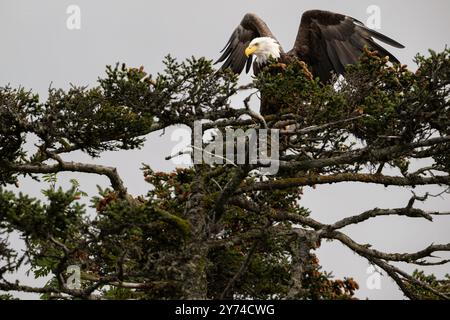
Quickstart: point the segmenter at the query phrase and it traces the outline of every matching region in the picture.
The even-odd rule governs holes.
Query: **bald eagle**
[[[346,64],[353,64],[357,62],[365,46],[369,49],[377,51],[379,55],[389,57],[392,62],[399,62],[396,58],[380,45],[373,40],[376,39],[397,48],[404,48],[404,46],[392,39],[374,30],[368,28],[361,22],[351,17],[333,12],[317,10],[311,10],[303,13],[294,46],[290,51],[284,52],[279,43],[264,21],[253,13],[246,14],[233,33],[222,51],[223,53],[216,63],[223,62],[222,69],[230,68],[233,72],[240,74],[245,66],[247,74],[252,64],[253,56],[257,57],[253,64],[253,74],[258,74],[271,57],[285,64],[297,59],[307,64],[313,76],[318,77],[322,83],[328,83],[334,73],[339,75],[344,74]]]

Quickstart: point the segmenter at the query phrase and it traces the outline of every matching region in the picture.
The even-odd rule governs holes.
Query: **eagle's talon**
[[[273,66],[271,67],[284,69],[288,66],[284,63],[275,63],[271,65]]]
[[[304,61],[299,61],[299,63],[301,67],[304,72],[305,75],[311,82],[314,78],[308,67]]]

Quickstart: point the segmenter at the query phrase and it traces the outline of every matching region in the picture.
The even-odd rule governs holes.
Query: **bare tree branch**
[[[109,178],[112,188],[117,191],[120,196],[125,197],[127,194],[127,190],[121,178],[118,173],[116,168],[100,165],[61,161],[58,163],[53,165],[39,164],[13,164],[9,165],[8,169],[13,170],[17,172],[31,174],[45,174],[62,172],[66,171],[73,172],[89,173],[94,174],[103,175]]]
[[[338,174],[324,175],[312,174],[300,177],[290,178],[283,178],[275,180],[260,182],[256,182],[252,184],[243,186],[236,191],[240,193],[262,190],[280,190],[295,187],[310,186],[324,184],[329,184],[343,182],[359,182],[379,184],[387,186],[409,186],[422,185],[439,184],[450,185],[450,176],[439,176],[431,177],[409,176],[405,177],[399,176],[388,176],[377,174],[351,173],[336,173]]]

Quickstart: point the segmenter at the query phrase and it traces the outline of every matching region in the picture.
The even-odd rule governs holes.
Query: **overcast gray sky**
[[[445,0],[411,1],[358,0],[336,1],[231,0],[227,1],[203,0],[180,1],[142,0],[115,1],[109,0],[39,0],[0,0],[0,34],[2,41],[0,56],[0,85],[24,86],[38,92],[45,99],[48,86],[68,88],[69,83],[81,85],[95,85],[96,79],[104,73],[105,65],[121,61],[130,66],[144,66],[149,73],[162,71],[162,58],[169,53],[176,58],[184,59],[193,55],[215,59],[233,30],[246,12],[254,12],[263,17],[286,51],[292,46],[302,12],[309,9],[324,9],[346,14],[365,22],[370,17],[366,11],[369,6],[376,5],[381,9],[381,32],[397,40],[407,47],[403,50],[391,50],[402,62],[415,69],[412,59],[417,52],[426,53],[428,49],[442,50],[450,41],[450,2]],[[312,210],[312,217],[326,223],[376,207],[396,207],[405,205],[411,194],[407,189],[359,184],[320,186],[314,190],[306,189],[301,203]],[[375,248],[394,252],[404,252],[421,249],[432,242],[439,243],[450,243],[450,217],[436,218],[434,223],[390,217],[377,219],[345,230],[351,237],[360,242],[373,244]],[[176,143],[170,140],[171,129],[165,135],[151,134],[143,150],[104,153],[100,159],[93,159],[78,152],[70,159],[117,166],[132,194],[145,194],[148,187],[144,182],[138,169],[143,162],[150,164],[155,170],[172,170],[175,164],[164,160]],[[324,269],[333,272],[337,277],[352,276],[361,284],[357,297],[377,299],[402,299],[403,295],[389,278],[382,277],[380,289],[370,290],[366,285],[368,263],[337,243],[324,243],[318,253]],[[81,10],[81,29],[71,31],[65,26],[68,15],[65,11],[69,5],[77,5]],[[95,195],[97,184],[107,185],[107,179],[77,174],[84,190]],[[449,197],[432,199],[421,206],[426,209],[450,210]],[[38,197],[40,188],[37,183],[27,180],[22,182],[23,190]],[[441,276],[450,270],[449,265],[425,269]],[[72,175],[60,174],[62,184]],[[243,83],[250,81],[250,76],[242,76]],[[37,283],[32,279],[24,279],[28,283]],[[235,100],[236,105],[242,102],[240,98]],[[22,245],[16,238],[16,246]],[[416,188],[416,192],[426,189]]]

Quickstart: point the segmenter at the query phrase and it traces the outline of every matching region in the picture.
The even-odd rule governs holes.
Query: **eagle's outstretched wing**
[[[322,82],[326,82],[330,79],[332,71],[338,74],[344,74],[346,64],[353,64],[357,62],[365,46],[372,50],[376,50],[382,56],[389,56],[390,61],[397,62],[399,61],[384,48],[373,40],[376,39],[395,47],[400,48],[404,48],[404,46],[392,39],[374,30],[368,28],[361,22],[348,16],[327,11],[315,10],[310,10],[303,14],[294,47],[288,54],[292,53],[308,64],[312,69],[314,75],[319,76]]]
[[[252,56],[247,58],[244,52],[245,50],[253,39],[259,37],[270,37],[276,39],[264,21],[255,14],[251,13],[247,13],[243,18],[241,22],[233,32],[230,38],[222,51],[223,53],[221,57],[215,62],[218,63],[225,61],[221,68],[224,69],[229,68],[234,72],[238,74],[241,73],[245,65],[247,74],[252,64]]]

